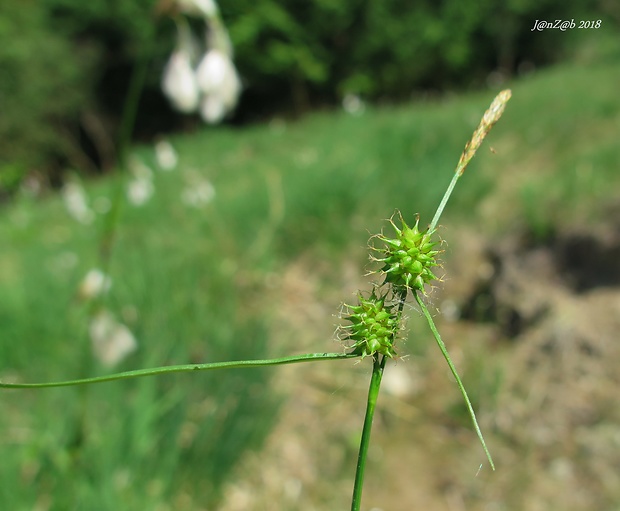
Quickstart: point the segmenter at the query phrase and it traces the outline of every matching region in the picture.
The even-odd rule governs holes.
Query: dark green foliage
[[[87,79],[88,74],[82,72],[73,64],[72,49],[69,41],[51,27],[44,8],[36,2],[19,2],[11,0],[0,3],[0,193],[14,189],[27,171],[34,169],[45,171],[50,168],[50,163],[61,159],[70,161],[76,148],[77,136],[74,123],[83,100],[87,96],[90,85]]]
[[[523,61],[539,65],[558,60],[573,34],[552,30],[531,34],[534,19],[570,18],[580,16],[582,12],[559,0],[516,0],[501,3],[485,0],[474,2],[425,0],[414,2],[403,0],[385,0],[377,3],[366,0],[321,1],[302,3],[295,0],[267,0],[257,3],[246,0],[231,0],[222,3],[223,14],[235,45],[237,62],[248,84],[250,97],[255,99],[292,100],[298,108],[305,108],[312,100],[333,101],[348,93],[361,94],[369,98],[407,99],[414,90],[451,88],[483,84],[491,71],[498,69],[510,76]]]
[[[583,30],[530,32],[534,19],[582,19],[607,16],[601,31],[613,31],[614,10],[599,0],[568,3],[559,0],[461,1],[354,0],[301,2],[297,0],[226,0],[218,3],[235,49],[235,61],[246,88],[236,115],[240,121],[291,107],[299,113],[319,104],[334,104],[349,92],[374,100],[407,100],[415,91],[463,88],[484,84],[493,69],[510,76],[524,63],[539,65],[558,60],[577,41],[583,41]],[[174,113],[159,91],[162,71],[176,40],[173,22],[160,13],[154,0],[43,0],[39,1],[3,0],[0,13],[0,192],[15,188],[26,171],[40,170],[49,175],[70,166],[81,170],[111,168],[117,155],[114,148],[132,70],[140,63],[150,63],[137,119],[136,134],[143,139],[176,128],[182,118]],[[198,35],[204,29],[201,20],[193,20]]]
[[[151,0],[134,0],[130,2],[99,0],[84,2],[76,0],[45,0],[50,22],[67,40],[71,41],[77,53],[74,57],[75,62],[83,71],[94,73],[94,92],[101,105],[111,107],[112,111],[105,113],[118,115],[123,104],[130,77],[130,72],[134,65],[144,59],[154,59],[154,68],[148,84],[152,87],[159,86],[159,76],[167,58],[174,46],[172,23],[165,23],[155,13],[155,3]],[[91,55],[83,55],[83,48],[91,48]],[[93,65],[90,69],[86,68],[85,56]]]
[[[5,0],[0,5],[0,193],[11,193],[28,172],[37,171],[54,181],[65,168],[75,168],[83,172],[115,164],[114,143],[132,69],[142,59],[156,57],[158,47],[153,42],[156,25],[152,14],[153,3],[149,0],[127,2],[56,0],[35,1]],[[161,42],[162,56],[149,85],[154,90],[159,84],[159,76],[165,57],[172,47],[172,36]],[[162,98],[160,108],[165,105]]]

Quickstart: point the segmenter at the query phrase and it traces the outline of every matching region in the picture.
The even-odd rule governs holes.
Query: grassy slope
[[[279,333],[270,291],[286,267],[305,256],[320,276],[329,307],[349,298],[354,289],[343,289],[337,274],[345,259],[360,274],[364,269],[366,240],[397,207],[410,219],[417,212],[429,220],[465,143],[493,94],[479,93],[428,104],[419,103],[369,111],[357,118],[339,112],[315,114],[296,124],[274,123],[240,130],[216,129],[172,140],[180,155],[180,168],[172,173],[155,173],[155,197],[141,209],[125,204],[112,271],[114,282],[107,306],[127,322],[139,338],[140,350],[123,363],[123,368],[189,361],[263,356]],[[125,384],[110,384],[83,392],[71,390],[3,394],[0,427],[4,445],[0,476],[0,500],[16,510],[52,503],[51,509],[155,509],[158,503],[168,502],[170,509],[192,509],[214,493],[203,481],[227,475],[226,469],[245,448],[260,441],[274,414],[274,400],[265,396],[265,371],[246,375],[183,376]],[[569,222],[596,222],[618,196],[620,147],[617,143],[620,109],[616,87],[620,80],[620,65],[585,69],[559,68],[515,83],[506,115],[488,139],[496,154],[483,147],[459,187],[441,223],[455,229],[461,222],[474,222],[482,232],[493,236],[507,229],[526,227],[541,236]],[[76,285],[87,270],[96,265],[96,246],[102,217],[89,227],[70,221],[57,197],[38,203],[23,199],[0,213],[0,377],[41,380],[103,371],[90,360],[87,337],[88,309],[75,298]],[[211,180],[216,190],[215,200],[203,209],[188,208],[179,197],[197,176]],[[90,199],[112,196],[113,180],[88,184]],[[324,336],[332,327],[316,326],[314,351],[334,349]],[[300,351],[292,340],[279,340],[277,353]],[[136,151],[149,165],[154,161],[150,147]]]

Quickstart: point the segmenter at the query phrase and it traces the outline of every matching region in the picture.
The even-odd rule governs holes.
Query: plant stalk
[[[360,509],[364,477],[373,419],[383,373],[387,359],[387,357],[376,354],[373,357],[373,370],[370,383],[365,417],[359,449],[357,466],[352,499],[351,511],[359,511]]]
[[[457,165],[455,173],[428,228],[429,232],[435,229],[446,205],[460,176],[463,174],[467,166],[482,143],[482,142],[493,126],[503,114],[506,104],[511,97],[511,91],[508,89],[499,93],[485,112],[478,127],[473,134],[471,139],[466,145]]]
[[[477,421],[475,413],[470,400],[463,384],[449,355],[446,347],[435,325],[431,315],[423,301],[415,291],[414,296],[424,315],[439,347],[455,379],[464,399],[475,430],[491,467],[495,471],[495,466]]]
[[[134,68],[123,108],[121,124],[117,144],[118,166],[119,176],[112,194],[111,208],[105,217],[99,242],[99,255],[101,271],[108,274],[121,215],[124,182],[127,172],[129,147],[134,129],[139,104],[145,82],[149,64],[149,59],[144,55]]]
[[[0,382],[0,388],[13,389],[44,388],[61,387],[100,383],[142,377],[173,373],[201,371],[232,368],[271,366],[323,360],[335,360],[356,358],[360,355],[340,353],[315,353],[270,359],[258,360],[229,361],[198,364],[175,365],[129,371],[96,377],[45,383],[6,383]]]

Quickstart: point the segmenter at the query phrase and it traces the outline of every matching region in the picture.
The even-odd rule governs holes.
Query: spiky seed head
[[[380,271],[385,275],[385,281],[392,284],[395,288],[419,290],[424,293],[424,285],[438,279],[431,269],[440,265],[436,259],[440,251],[435,249],[439,243],[432,240],[435,230],[419,230],[419,217],[411,228],[398,213],[401,225],[399,229],[391,218],[390,222],[396,233],[396,238],[389,238],[382,234],[376,237],[384,244],[383,248],[374,248],[381,256],[373,259],[384,264]]]
[[[354,341],[350,347],[353,353],[359,355],[363,358],[378,353],[393,358],[396,354],[393,345],[399,326],[398,316],[394,305],[386,305],[386,296],[378,296],[375,289],[367,299],[358,293],[358,305],[347,305],[349,313],[343,318],[352,323],[340,329],[344,332],[343,341]]]

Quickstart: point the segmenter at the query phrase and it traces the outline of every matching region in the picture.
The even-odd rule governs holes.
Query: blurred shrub
[[[530,68],[559,60],[583,30],[530,32],[535,19],[591,19],[593,13],[605,12],[606,0],[519,0],[495,1],[429,0],[356,0],[300,2],[296,0],[222,0],[219,7],[235,48],[236,63],[246,88],[235,119],[240,122],[287,108],[301,113],[314,105],[333,104],[350,92],[372,100],[409,98],[415,91],[460,88],[483,85],[493,70],[498,81],[515,72],[523,64]],[[147,58],[150,64],[137,121],[137,133],[145,138],[180,126],[183,118],[174,113],[160,93],[161,72],[176,40],[172,21],[155,16],[171,0],[90,0],[4,0],[0,8],[0,177],[0,190],[14,188],[26,170],[42,168],[48,173],[70,162],[77,168],[110,168],[114,163],[114,145],[132,69]],[[610,20],[616,11],[607,7]]]
[[[16,0],[0,2],[0,192],[9,192],[18,186],[25,173],[33,168],[49,173],[57,162],[68,159],[78,146],[74,126],[81,104],[88,95],[89,84],[76,65],[72,55],[73,49],[68,40],[50,26],[44,7],[36,2],[23,2]]]
[[[70,167],[85,171],[109,168],[115,163],[114,142],[132,70],[138,60],[154,54],[154,38],[153,2],[149,0],[135,0],[128,2],[57,0],[26,1],[18,0],[3,0],[0,4],[0,196],[12,193],[26,174],[35,170],[53,184],[60,183],[63,169]],[[154,74],[150,84],[150,90],[158,90],[159,76]],[[169,52],[171,39],[161,45]]]
[[[344,0],[337,2],[325,0],[303,3],[293,0],[264,0],[258,3],[248,0],[226,0],[221,7],[236,50],[237,64],[248,85],[247,95],[257,104],[287,99],[300,109],[317,100],[330,103],[349,93],[360,94],[371,99],[383,98],[398,99],[410,97],[413,91],[427,89],[443,90],[484,84],[491,71],[500,70],[504,78],[515,72],[521,63],[544,65],[560,58],[574,33],[549,30],[532,34],[533,20],[569,19],[585,13],[591,18],[597,0],[570,2],[559,0],[510,0],[506,2],[447,0],[421,0],[414,2],[406,0]]]
[[[150,87],[159,87],[161,71],[174,43],[172,30],[165,34],[156,34],[158,23],[154,14],[156,0],[132,0],[128,2],[105,0],[90,0],[86,2],[79,0],[42,0],[49,14],[50,22],[75,48],[82,70],[93,74],[93,89],[101,115],[113,117],[118,115],[123,105],[132,70],[136,63],[144,59],[155,59],[156,68],[149,77]],[[85,59],[94,64],[87,69]],[[171,23],[166,27],[172,29]]]

